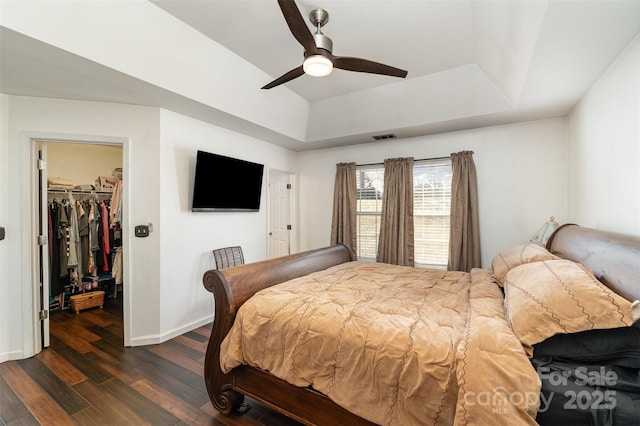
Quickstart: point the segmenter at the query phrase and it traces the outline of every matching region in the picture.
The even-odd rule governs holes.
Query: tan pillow
[[[613,292],[597,280],[589,270],[580,264],[567,260],[550,260],[521,265],[509,271],[504,280],[506,313],[515,334],[530,353],[531,346],[559,333],[571,333],[594,329],[601,329],[628,326],[632,324],[631,303]]]
[[[520,265],[539,261],[548,260],[561,259],[554,255],[540,245],[532,243],[528,243],[523,245],[519,245],[503,251],[497,254],[492,260],[491,266],[493,274],[498,284],[503,285],[504,279],[507,273],[510,270]]]

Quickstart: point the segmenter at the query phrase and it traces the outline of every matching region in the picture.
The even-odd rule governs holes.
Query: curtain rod
[[[447,157],[422,158],[424,159],[414,159],[414,162],[422,161],[437,160],[443,160],[452,158],[450,156],[446,156]],[[378,163],[358,164],[356,164],[357,167],[364,166],[384,165],[384,162],[380,162]]]

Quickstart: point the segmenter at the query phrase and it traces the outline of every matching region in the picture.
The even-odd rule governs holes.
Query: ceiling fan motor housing
[[[315,43],[317,48],[327,50],[330,54],[333,49],[333,45],[332,40],[323,34],[320,29],[329,22],[329,13],[325,10],[321,8],[316,8],[311,11],[309,15],[309,19],[312,24],[316,29],[316,31],[313,35]]]
[[[332,40],[328,37],[323,34],[319,33],[317,33],[313,35],[315,42],[316,46],[320,49],[322,49],[326,50],[330,53],[332,52],[333,46]]]

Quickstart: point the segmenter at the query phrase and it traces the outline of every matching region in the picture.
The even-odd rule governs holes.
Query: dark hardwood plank
[[[127,348],[135,353],[137,357],[175,377],[197,389],[202,389],[206,394],[206,388],[204,382],[203,373],[198,373],[191,371],[164,358],[148,350],[156,346],[155,345],[151,347],[141,347]]]
[[[204,354],[202,350],[195,349],[187,345],[182,344],[179,340],[173,339],[165,342],[161,345],[157,345],[154,349],[159,347],[166,348],[171,348],[171,350],[193,360],[197,360],[201,358]]]
[[[195,332],[204,336],[208,339],[211,334],[212,330],[212,324],[214,323],[208,323],[198,328],[193,330],[193,332]]]
[[[5,423],[0,421],[0,424],[9,426],[40,426],[40,423],[30,414],[29,413],[29,417],[22,417],[11,423]]]
[[[124,330],[122,324],[112,324],[105,327],[104,328],[114,335],[118,337],[121,345],[124,345]]]
[[[127,424],[136,425],[144,424],[146,422],[133,411],[122,401],[111,393],[105,390],[99,385],[87,380],[72,387],[80,394],[99,412],[105,417],[110,420],[112,425],[123,425]]]
[[[0,375],[0,418],[3,425],[11,425],[21,423],[27,424],[28,422],[31,424],[37,425],[38,423],[26,407],[2,377]]]
[[[103,369],[100,365],[96,365],[92,360],[85,355],[77,352],[70,347],[68,347],[63,350],[58,352],[60,355],[71,363],[80,371],[96,383],[101,383],[113,377],[110,373]]]
[[[113,325],[113,320],[104,321],[100,315],[95,318],[99,318],[99,321],[95,321],[88,311],[82,311],[81,314],[70,316],[72,315],[67,316],[64,324],[74,323],[88,330],[93,326],[98,325],[105,327],[109,325]]]
[[[96,340],[100,339],[100,336],[92,333],[90,329],[85,326],[86,322],[80,316],[76,319],[70,320],[64,322],[64,330],[68,333],[72,334],[74,342],[77,341],[81,341],[92,342]]]
[[[171,340],[182,345],[193,349],[197,351],[200,356],[193,359],[197,360],[203,357],[206,353],[206,349],[208,344],[208,340],[202,341],[196,340],[186,336],[187,335],[180,335]],[[194,335],[202,337],[196,333]]]
[[[61,408],[55,403],[49,395],[43,394],[27,402],[27,405],[30,411],[38,422],[42,425],[50,425],[71,426],[76,424],[71,417]]]
[[[63,409],[70,415],[88,407],[87,402],[70,387],[50,370],[36,357],[23,360],[17,362],[29,376]]]
[[[193,387],[161,369],[155,368],[155,366],[148,364],[140,366],[137,370],[142,374],[153,382],[158,384],[169,391],[192,405],[199,407],[204,404],[211,404],[205,388],[204,390],[204,383],[201,389]]]
[[[106,371],[124,383],[130,384],[145,377],[136,370],[136,366],[121,362],[102,351],[96,348],[95,350],[84,355],[97,365],[99,365]]]
[[[85,340],[79,339],[77,337],[74,333],[68,330],[66,326],[62,327],[56,327],[51,329],[51,334],[79,353],[84,353],[89,352],[92,348],[91,343]]]
[[[133,348],[125,348],[121,346],[117,345],[102,339],[91,343],[94,351],[97,349],[109,355],[120,362],[128,365],[132,367],[135,367],[141,364],[143,362],[134,354],[136,353],[130,350]]]
[[[0,363],[0,375],[33,416],[40,424],[47,425],[73,425],[75,424],[70,416],[22,369],[16,361]]]
[[[108,342],[114,346],[120,348],[124,348],[124,343],[123,338],[119,335],[115,334],[108,330],[108,328],[94,325],[88,329],[100,337],[104,341]],[[114,326],[113,325],[107,326],[109,327]]]
[[[42,350],[36,357],[69,386],[73,385],[87,379],[87,376],[74,367],[71,363],[61,356],[56,352],[52,350]]]
[[[223,415],[216,411],[209,400],[203,378],[203,361],[211,330],[210,323],[161,344],[130,348],[124,348],[123,341],[122,299],[107,299],[103,310],[97,309],[86,310],[77,315],[69,310],[51,312],[51,346],[32,359],[0,363],[0,426],[77,424],[84,425],[157,425],[268,426],[299,425],[289,419],[247,398],[252,408],[244,414]]]
[[[84,319],[84,320],[100,327],[106,327],[112,324],[119,324],[118,319],[112,316],[107,314],[104,310],[86,310],[88,311],[83,311],[77,316]]]
[[[194,330],[186,333],[181,336],[187,338],[203,343],[207,343],[209,339],[209,335],[204,335]],[[209,330],[206,331],[210,334]]]
[[[64,322],[69,318],[65,315],[67,311],[59,310],[51,310],[50,313],[50,326],[55,326],[56,323]]]
[[[113,419],[108,418],[99,411],[93,406],[89,406],[89,407],[79,412],[72,415],[73,420],[80,426],[94,426],[103,425],[105,426],[114,424]]]
[[[215,424],[211,416],[185,401],[169,391],[148,379],[144,379],[132,384],[131,387],[159,406],[170,412],[179,419],[188,424],[196,424],[200,425]]]
[[[121,291],[116,298],[109,297],[105,299],[104,312],[108,312],[121,319],[122,319],[123,305],[123,299]]]
[[[174,425],[181,421],[172,414],[145,397],[132,388],[114,378],[101,384],[101,388],[115,396],[132,411],[153,425]]]
[[[170,361],[187,369],[196,374],[198,374],[203,371],[204,366],[204,362],[199,362],[191,358],[185,356],[179,351],[177,349],[175,345],[159,345],[148,350]]]

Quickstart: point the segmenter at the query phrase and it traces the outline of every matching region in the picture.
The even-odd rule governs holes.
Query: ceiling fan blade
[[[335,68],[358,72],[362,72],[385,75],[405,78],[407,74],[407,71],[397,68],[368,60],[359,58],[333,56],[333,64]]]
[[[304,74],[304,71],[302,66],[294,69],[286,73],[280,77],[268,84],[260,89],[269,89],[277,86],[287,82],[296,78]]]
[[[307,55],[317,54],[317,48],[314,38],[297,6],[293,0],[278,0],[278,3],[291,32],[296,39],[304,48]]]

